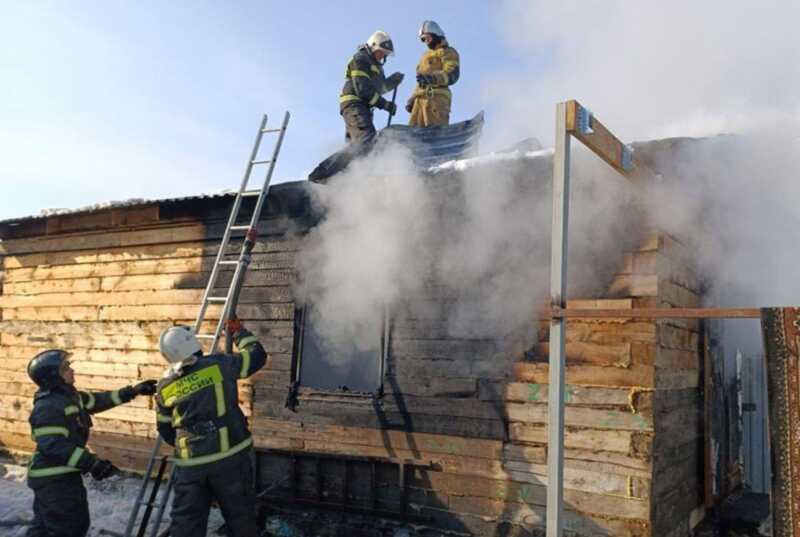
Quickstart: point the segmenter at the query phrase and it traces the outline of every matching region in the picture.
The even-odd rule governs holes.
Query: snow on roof
[[[505,152],[490,153],[486,155],[462,159],[448,161],[436,166],[431,167],[429,171],[434,174],[449,171],[457,171],[461,172],[478,166],[495,164],[501,162],[517,160],[531,160],[552,155],[554,151],[552,148],[532,151],[527,151],[517,150]]]

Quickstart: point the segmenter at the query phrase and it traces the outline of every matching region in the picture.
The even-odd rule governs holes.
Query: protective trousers
[[[213,499],[218,502],[229,532],[232,537],[259,537],[256,523],[254,474],[253,469],[253,450],[249,449],[216,462],[198,466],[177,467],[174,486],[174,496],[171,517],[170,537],[194,537],[206,535],[210,508]]]
[[[346,139],[351,145],[353,156],[361,156],[369,152],[374,144],[376,136],[376,131],[373,121],[373,112],[366,104],[359,102],[353,102],[344,107],[341,112],[346,128]]]
[[[416,127],[423,127],[439,125],[448,125],[451,105],[451,98],[446,95],[434,94],[429,96],[419,95],[413,97],[414,101],[409,120],[409,126]]]
[[[29,487],[34,491],[34,501],[33,505],[34,517],[33,523],[26,533],[27,537],[85,537],[91,524],[86,492],[80,473],[76,472],[57,476],[29,480]]]

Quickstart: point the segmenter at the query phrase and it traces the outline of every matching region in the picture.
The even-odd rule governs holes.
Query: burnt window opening
[[[383,384],[390,329],[385,314],[379,312],[375,313],[380,319],[380,327],[372,334],[367,335],[367,347],[346,346],[345,350],[328,344],[316,325],[313,305],[307,305],[296,310],[295,321],[293,359],[294,364],[292,374],[294,387],[342,393],[381,395],[383,391]]]

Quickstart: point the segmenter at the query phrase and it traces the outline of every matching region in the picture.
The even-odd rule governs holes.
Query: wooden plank
[[[653,431],[653,417],[639,413],[618,410],[568,406],[565,410],[565,426],[589,427],[601,429],[647,431]],[[544,424],[548,422],[548,415],[547,406],[543,404],[529,404],[507,403],[505,410],[509,420],[513,422],[538,423]]]
[[[606,318],[622,319],[694,319],[717,318],[721,319],[728,318],[759,318],[761,311],[757,308],[657,308],[625,309],[560,309],[554,308],[548,313],[553,318],[571,318],[600,319]]]
[[[603,160],[625,176],[634,170],[623,168],[623,156],[624,144],[592,114],[589,125],[593,132],[585,133],[579,128],[578,115],[583,111],[590,113],[575,100],[571,100],[566,103],[567,109],[567,132],[579,140]]]
[[[565,356],[568,363],[577,364],[583,364],[604,365],[618,367],[627,367],[632,363],[631,343],[611,344],[599,344],[587,342],[576,341],[566,343],[565,348]],[[541,356],[549,356],[549,343],[541,343],[536,345],[537,353]]]
[[[633,363],[629,368],[604,367],[589,365],[576,365],[566,364],[566,381],[570,384],[589,386],[632,387],[653,388],[655,383],[655,367]],[[527,363],[523,362],[514,364],[514,371],[515,379],[519,381],[549,384],[548,367],[547,363]]]
[[[510,402],[540,403],[548,400],[548,384],[512,382],[507,383],[503,382],[479,380],[479,398],[483,400],[496,400]],[[629,406],[631,398],[632,390],[621,388],[590,387],[568,384],[565,388],[565,404],[576,406]]]
[[[219,248],[219,241],[211,237],[195,242],[159,243],[159,242],[141,245],[132,245],[121,247],[108,247],[23,254],[6,256],[4,260],[6,269],[33,267],[43,265],[67,265],[89,263],[100,263],[154,259],[216,256]],[[261,236],[253,249],[253,254],[299,250],[302,241],[298,238],[274,236]],[[230,244],[225,252],[235,255],[240,252],[236,244]]]

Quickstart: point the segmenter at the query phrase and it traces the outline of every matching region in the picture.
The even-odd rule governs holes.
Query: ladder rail
[[[230,239],[231,229],[235,224],[241,204],[242,196],[242,192],[246,189],[254,165],[253,162],[256,158],[263,136],[263,132],[266,127],[268,116],[264,114],[255,140],[251,154],[249,159],[238,191],[223,236],[220,247],[215,260],[209,280],[203,295],[200,311],[195,322],[195,332],[198,332],[204,319],[208,304],[208,297],[215,287],[219,273],[220,262],[223,258]],[[219,335],[218,329],[212,342],[212,349],[215,348]]]
[[[147,486],[150,480],[151,473],[161,448],[162,442],[163,442],[159,434],[150,455],[142,483],[138,493],[134,504],[134,508],[128,521],[124,535],[124,537],[131,537],[136,520],[138,516],[142,501],[146,492]]]
[[[227,294],[225,303],[219,319],[211,349],[212,354],[216,350],[224,324],[234,306],[232,299],[238,299],[238,292],[243,282],[243,275],[249,261],[244,259],[248,254],[243,247],[240,253],[238,262]],[[283,141],[290,117],[290,113],[286,111],[280,128],[278,138],[273,149],[272,157],[262,185],[260,194],[256,202],[250,222],[250,230],[257,230],[264,202],[267,198],[274,169]]]
[[[237,264],[230,285],[225,295],[225,302],[211,342],[211,352],[215,351],[226,319],[231,311],[232,302],[236,300],[249,260],[248,240],[251,232],[257,228],[264,202],[268,192],[273,173],[288,125],[290,114],[287,110],[280,128],[274,129],[267,129],[268,114],[263,115],[245,171],[238,189],[202,299],[194,327],[195,334],[199,332],[210,303],[219,302],[218,297],[212,297],[212,292],[216,288],[221,266],[225,264]],[[151,511],[153,506],[158,506],[155,518],[150,521],[150,537],[157,537],[167,504],[173,488],[176,465],[173,459],[169,459],[171,467],[159,502],[157,498],[147,502],[143,501],[152,477],[152,471],[163,444],[162,437],[158,434],[147,464],[146,470],[125,530],[124,537],[131,537],[142,505],[146,503]],[[237,261],[228,262],[224,259],[233,231],[244,227],[236,225],[241,207],[243,197],[255,195],[255,190],[246,190],[255,164],[270,163],[260,190],[250,222],[248,234]],[[273,149],[272,158],[266,161],[256,160],[265,133],[280,133]],[[147,522],[139,531],[146,531]]]

